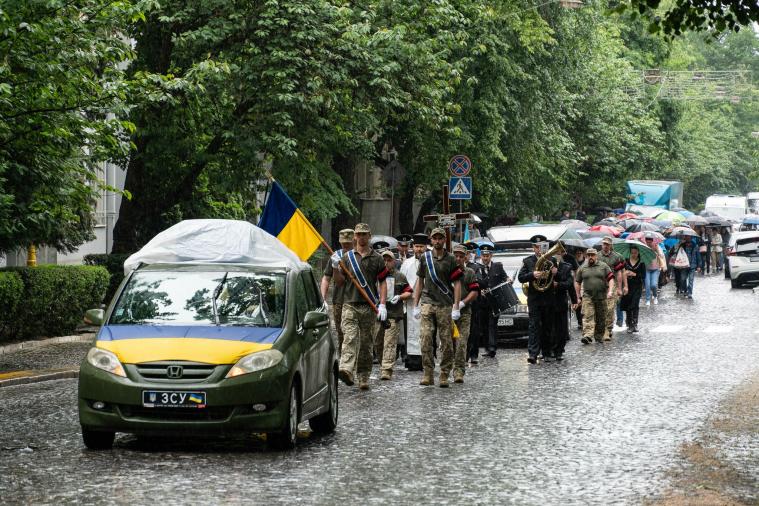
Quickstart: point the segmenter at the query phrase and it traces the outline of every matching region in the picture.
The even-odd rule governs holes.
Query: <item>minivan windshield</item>
[[[219,325],[249,325],[267,327],[282,327],[285,308],[285,273],[240,272],[219,270],[210,272],[191,270],[168,271],[164,270],[135,272],[124,289],[112,313],[109,324],[159,324],[212,325],[216,324],[213,301],[214,291],[218,291],[216,302]]]

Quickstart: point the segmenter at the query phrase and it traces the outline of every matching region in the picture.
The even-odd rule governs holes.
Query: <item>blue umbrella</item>
[[[743,219],[742,223],[744,224],[759,225],[759,215],[754,215],[756,216],[748,216]]]

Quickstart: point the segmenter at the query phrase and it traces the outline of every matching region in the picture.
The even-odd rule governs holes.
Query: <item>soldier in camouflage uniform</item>
[[[423,377],[420,384],[427,386],[434,384],[433,374],[435,366],[432,347],[433,336],[437,327],[440,350],[440,387],[448,387],[448,377],[453,364],[452,333],[452,321],[460,318],[459,303],[461,299],[461,279],[463,272],[456,264],[454,257],[445,250],[446,233],[442,228],[434,228],[429,236],[433,249],[430,253],[432,265],[428,266],[426,253],[421,256],[417,274],[417,282],[414,294],[414,318],[421,318],[420,333],[423,371]]]
[[[456,343],[454,355],[454,367],[453,372],[455,383],[463,383],[467,358],[467,354],[468,340],[470,335],[472,320],[472,303],[478,298],[480,287],[473,269],[467,267],[468,249],[463,245],[457,245],[453,247],[454,257],[459,268],[463,270],[463,275],[461,278],[461,300],[459,303],[459,307],[461,315],[459,319],[456,323],[459,331],[459,337]]]
[[[405,300],[409,299],[412,295],[412,290],[404,274],[396,269],[396,260],[392,251],[384,250],[382,254],[388,273],[386,281],[388,285],[387,291],[389,299],[387,305],[389,327],[384,330],[384,341],[380,380],[392,380],[393,369],[397,356],[397,346],[401,328],[403,324]],[[389,288],[392,283],[392,290]]]
[[[603,339],[606,327],[606,319],[607,301],[613,297],[613,287],[610,282],[613,278],[613,273],[606,263],[598,261],[596,249],[591,248],[586,251],[586,260],[578,270],[575,279],[575,288],[578,301],[582,304],[583,323],[582,328],[583,336],[581,340],[583,344],[588,344],[594,341],[599,342]]]
[[[340,261],[345,269],[349,270],[359,281],[363,278],[365,291],[378,302],[376,315],[353,283],[345,283],[342,322],[344,338],[339,369],[339,378],[348,386],[354,385],[353,370],[356,368],[360,389],[365,390],[369,389],[369,376],[372,366],[372,354],[373,332],[375,319],[385,321],[387,317],[386,301],[387,287],[384,282],[387,276],[387,270],[381,256],[369,246],[370,228],[366,223],[358,223],[354,230],[355,248],[344,255]],[[349,258],[353,252],[358,268],[354,268]],[[339,267],[334,263],[333,268]]]
[[[344,284],[351,281],[345,279],[344,275],[339,268],[333,269],[332,262],[338,262],[342,255],[352,249],[354,233],[352,229],[344,229],[339,231],[339,239],[341,250],[335,252],[325,268],[323,274],[320,287],[323,300],[327,302],[330,282],[333,282],[332,295],[332,302],[329,306],[329,313],[335,328],[337,336],[337,351],[341,352],[343,340],[342,321],[343,298]]]
[[[602,239],[602,249],[598,257],[598,261],[607,264],[614,275],[613,280],[611,284],[614,289],[612,298],[606,300],[606,328],[603,339],[605,341],[610,341],[616,313],[616,307],[621,297],[627,293],[627,277],[625,273],[625,260],[620,254],[612,249],[612,239],[609,235]]]

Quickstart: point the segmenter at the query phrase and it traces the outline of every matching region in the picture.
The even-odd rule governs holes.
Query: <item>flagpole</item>
[[[376,306],[369,296],[350,270],[346,268],[343,262],[338,262],[341,270],[351,281],[358,290],[361,295],[370,306],[375,313],[378,313],[378,310]],[[322,244],[327,250],[331,256],[335,253],[322,237]]]
[[[362,297],[370,306],[375,313],[379,313],[377,307],[352,273],[342,262],[339,262],[340,268],[344,275],[346,275],[357,289]],[[318,231],[312,225],[309,220],[306,220],[314,233],[318,236],[321,241],[322,246],[324,246],[331,257],[334,253],[334,251],[324,239]],[[271,185],[276,182],[276,181],[268,170],[265,173]]]

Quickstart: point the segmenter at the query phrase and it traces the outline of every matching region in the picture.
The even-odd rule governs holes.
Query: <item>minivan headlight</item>
[[[280,363],[283,358],[283,354],[278,350],[274,349],[270,349],[250,354],[240,359],[230,370],[225,377],[229,378],[262,370],[272,367]]]
[[[127,377],[124,368],[115,354],[109,351],[94,347],[89,350],[87,357],[87,361],[95,367],[121,377]]]

